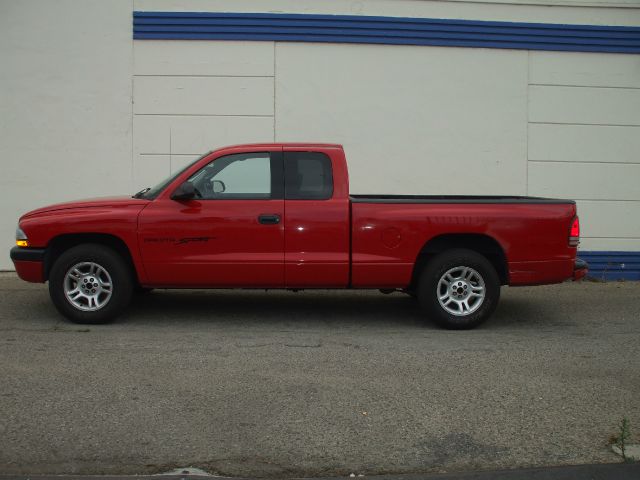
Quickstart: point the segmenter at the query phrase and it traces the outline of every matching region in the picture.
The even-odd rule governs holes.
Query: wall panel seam
[[[640,203],[640,199],[607,199],[585,198],[574,198],[571,200],[574,200],[582,202],[609,202],[630,203]]]
[[[273,78],[273,75],[248,75],[214,74],[134,74],[133,77],[173,77],[182,78],[186,77],[189,78]]]
[[[526,130],[525,141],[525,156],[526,160],[525,171],[525,195],[529,195],[529,137],[530,133],[529,129],[530,107],[530,102],[529,87],[531,79],[531,53],[529,50],[527,53],[527,85],[525,89],[526,101],[525,100],[526,110],[524,113],[524,118]]]
[[[529,83],[529,86],[557,87],[583,88],[611,89],[616,89],[639,90],[640,87],[618,86],[591,85],[575,84],[566,84],[544,83]]]
[[[259,118],[273,118],[274,115],[264,114],[200,114],[178,113],[135,113],[134,116],[163,116],[186,117],[236,117]]]
[[[545,163],[566,163],[586,165],[595,164],[603,164],[626,165],[636,165],[640,164],[640,158],[638,162],[634,161],[629,162],[611,161],[594,161],[566,160],[544,159],[529,159],[528,162]]]
[[[640,127],[640,124],[622,124],[600,123],[591,123],[569,122],[561,122],[539,121],[533,121],[529,120],[529,124],[554,125],[574,125],[593,126],[597,126],[620,127]]]
[[[134,79],[133,75],[135,71],[136,60],[135,47],[135,41],[132,39],[130,46],[131,47],[130,68],[131,77],[130,82],[130,117],[131,139],[131,148],[130,171],[130,182],[133,191],[135,185],[135,144],[134,125],[135,107],[134,103],[135,99],[134,86]],[[131,0],[131,8],[133,12],[135,9],[135,0]]]
[[[640,199],[610,199],[588,198],[578,198],[574,197],[571,199],[576,201],[603,202],[628,202],[626,203],[640,202]]]
[[[277,79],[276,74],[276,58],[277,42],[274,41],[273,44],[273,141],[276,142],[276,131],[277,133],[276,126],[277,119],[276,112],[277,105],[276,98],[276,93],[277,89],[276,84]]]
[[[203,152],[195,153],[174,153],[176,152],[168,153],[162,153],[142,152],[138,152],[137,155],[142,156],[170,156],[168,155],[177,156],[198,156],[202,155]]]

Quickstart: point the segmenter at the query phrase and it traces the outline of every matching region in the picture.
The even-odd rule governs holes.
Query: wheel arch
[[[415,288],[421,271],[431,258],[447,250],[457,248],[466,248],[484,256],[492,265],[495,269],[502,285],[507,285],[509,282],[509,276],[507,258],[504,250],[500,243],[494,238],[485,234],[443,234],[432,238],[425,243],[417,255],[414,265],[411,282],[411,288]]]
[[[72,234],[62,234],[55,237],[50,240],[47,246],[44,261],[44,280],[48,280],[51,269],[56,260],[61,254],[70,249],[79,245],[88,243],[104,245],[116,251],[126,262],[129,266],[132,275],[135,282],[139,283],[138,273],[135,266],[131,253],[125,241],[116,235],[101,233],[74,233]]]

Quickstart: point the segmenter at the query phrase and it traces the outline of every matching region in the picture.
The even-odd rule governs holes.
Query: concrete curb
[[[409,474],[358,476],[354,478],[378,480],[636,480],[640,479],[640,463],[621,463],[619,464],[600,464],[506,470],[457,473],[429,474]],[[104,476],[92,475],[0,475],[0,480],[80,480],[84,479],[97,480],[201,480],[205,478],[216,478],[220,479],[233,478],[233,480],[263,480],[263,478],[231,477],[223,477],[198,473],[178,474],[174,471],[166,474],[148,475],[108,475]],[[317,477],[312,480],[344,480],[352,477],[346,476],[340,477]],[[306,480],[302,478],[293,478],[290,480]],[[274,477],[263,477],[268,480]]]

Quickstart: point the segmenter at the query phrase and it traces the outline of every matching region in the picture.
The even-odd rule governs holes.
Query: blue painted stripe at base
[[[185,12],[145,12],[135,11],[133,18],[133,39],[202,40],[235,40],[410,45],[522,49],[535,50],[634,53],[640,53],[640,27],[557,24],[393,17],[341,15],[251,13]]]
[[[640,252],[618,251],[578,251],[578,257],[586,261],[589,265],[589,270],[588,277],[603,280],[640,280]]]

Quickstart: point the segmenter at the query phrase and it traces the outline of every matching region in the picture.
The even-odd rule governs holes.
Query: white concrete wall
[[[51,203],[85,197],[129,193],[132,189],[131,75],[132,71],[131,2],[124,0],[103,1],[99,0],[64,0],[53,2],[45,0],[5,1],[0,2],[0,163],[0,244],[4,250],[0,258],[0,269],[12,268],[7,249],[14,244],[18,217],[28,210]]]
[[[640,132],[640,56],[584,53],[568,54],[564,52],[529,52],[529,67],[528,193],[532,195],[569,197],[577,200],[582,227],[582,248],[586,250],[609,250],[640,251]]]
[[[583,249],[640,250],[640,157],[640,55],[626,55],[432,47],[256,42],[171,41],[132,41],[132,10],[226,11],[354,14],[612,25],[640,25],[640,10],[634,0],[559,0],[551,10],[543,0],[444,1],[426,0],[336,0],[328,2],[305,0],[226,0],[14,1],[0,0],[0,91],[0,146],[2,173],[0,180],[0,237],[10,247],[17,217],[27,209],[62,200],[109,194],[127,194],[154,183],[205,151],[228,144],[263,141],[323,141],[344,143],[349,158],[353,193],[414,193],[523,194],[578,198],[583,225]],[[11,267],[7,254],[0,257],[0,269]]]
[[[526,166],[527,52],[514,50],[430,48],[408,46],[332,45],[278,43],[276,49],[276,140],[281,141],[329,140],[344,144],[349,162],[352,193],[433,194],[524,194],[526,190]]]
[[[134,181],[140,188],[157,183],[162,178],[207,151],[230,144],[264,141],[274,141],[274,47],[272,42],[216,42],[200,41],[178,42],[156,41],[135,41],[134,46],[134,111],[133,115],[134,145]]]

